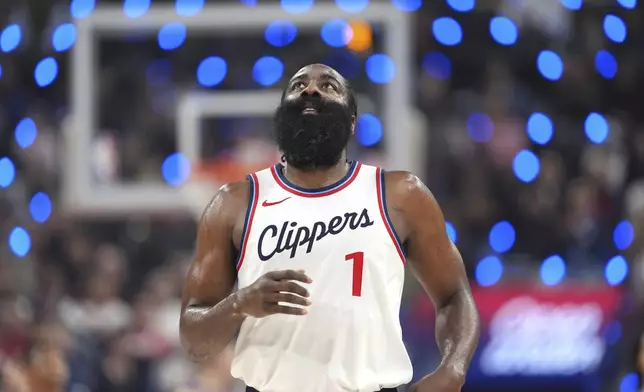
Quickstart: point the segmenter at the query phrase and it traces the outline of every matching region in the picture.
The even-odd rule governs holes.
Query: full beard
[[[346,148],[352,132],[352,114],[348,106],[335,102],[324,101],[320,98],[310,97],[283,102],[276,111],[274,117],[274,125],[278,147],[283,154],[283,158],[289,165],[302,170],[311,170],[330,167],[338,163]],[[316,114],[302,114],[303,110],[308,107],[316,108]]]

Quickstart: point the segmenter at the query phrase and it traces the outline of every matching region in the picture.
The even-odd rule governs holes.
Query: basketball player
[[[459,252],[447,236],[443,215],[433,196],[418,178],[406,172],[386,171],[346,159],[347,144],[354,131],[357,112],[356,98],[347,81],[332,68],[317,64],[301,68],[288,83],[274,117],[277,142],[283,154],[282,163],[248,176],[248,180],[224,185],[207,206],[199,224],[196,255],[185,285],[181,318],[181,338],[193,360],[203,360],[221,352],[238,332],[231,374],[247,384],[247,391],[286,392],[393,391],[412,380],[412,367],[400,334],[399,311],[407,262],[437,308],[436,337],[443,358],[437,369],[410,387],[415,392],[460,392],[478,340],[479,321]]]

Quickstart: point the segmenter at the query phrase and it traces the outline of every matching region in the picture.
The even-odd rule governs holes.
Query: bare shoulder
[[[414,174],[406,171],[385,171],[385,184],[386,188],[388,205],[412,207],[417,203],[424,202],[424,203],[431,202],[436,203],[432,194],[425,184]]]
[[[240,216],[244,216],[247,208],[250,195],[250,184],[248,180],[242,180],[225,184],[217,191],[203,211],[200,221],[200,229],[226,226],[230,228],[234,228],[239,220]]]

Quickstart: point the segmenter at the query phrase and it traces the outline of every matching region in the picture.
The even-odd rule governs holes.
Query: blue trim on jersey
[[[284,166],[279,163],[275,165],[275,171],[277,174],[279,179],[283,184],[289,188],[296,190],[303,193],[310,194],[316,194],[328,192],[340,187],[350,179],[353,175],[357,167],[358,161],[355,160],[350,162],[350,167],[348,171],[344,177],[335,183],[321,188],[309,189],[303,188],[296,185],[292,183],[287,179],[283,173]]]
[[[380,192],[379,197],[381,198],[383,211],[386,219],[386,223],[389,227],[394,236],[397,245],[405,257],[406,259],[407,255],[393,224],[391,220],[388,212],[385,194],[385,172],[383,169],[379,169],[380,171]]]
[[[254,203],[257,192],[256,193],[256,188],[259,184],[256,184],[252,175],[248,175],[246,177],[250,184],[250,192],[248,205],[246,213],[242,232],[242,236],[239,247],[235,265],[237,269],[239,269],[244,247],[248,236],[247,232]]]

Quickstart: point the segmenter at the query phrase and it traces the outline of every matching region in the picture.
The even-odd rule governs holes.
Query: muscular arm
[[[241,325],[245,316],[236,312],[236,295],[233,291],[235,280],[234,258],[236,254],[235,243],[239,246],[239,239],[235,235],[247,207],[249,192],[249,183],[244,181],[226,185],[219,190],[205,210],[199,223],[195,259],[189,270],[183,291],[180,324],[181,342],[191,358],[196,361],[205,360],[219,353],[229,344]]]
[[[401,226],[405,239],[409,246],[409,264],[418,280],[433,302],[437,312],[436,327],[436,339],[442,356],[442,360],[438,370],[452,377],[456,385],[464,383],[466,372],[478,343],[479,333],[479,322],[478,313],[472,297],[460,253],[448,237],[442,212],[432,194],[418,178],[406,172],[388,172],[386,176],[386,189],[390,214],[398,217],[399,222],[394,221],[396,227]]]

